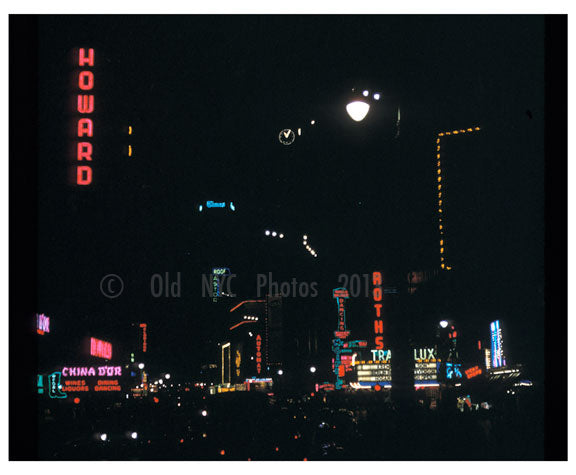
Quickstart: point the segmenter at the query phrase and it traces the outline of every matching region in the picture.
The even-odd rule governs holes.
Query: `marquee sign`
[[[491,368],[498,368],[506,365],[503,349],[503,342],[502,331],[499,320],[490,323],[491,335],[491,355],[492,361]]]

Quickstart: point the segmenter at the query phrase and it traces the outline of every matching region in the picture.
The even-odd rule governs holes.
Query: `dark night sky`
[[[325,293],[307,309],[321,322],[335,323],[335,308],[329,292],[340,273],[366,273],[379,268],[399,273],[437,266],[434,141],[436,132],[480,124],[487,140],[453,145],[449,152],[463,161],[452,172],[490,191],[476,194],[481,217],[461,221],[463,235],[480,236],[474,270],[461,270],[457,278],[468,283],[468,296],[488,323],[493,316],[506,318],[516,339],[517,361],[543,346],[543,246],[544,20],[535,16],[376,16],[144,16],[42,17],[40,21],[39,216],[39,310],[53,317],[54,334],[91,332],[116,339],[130,321],[149,321],[151,344],[162,350],[158,361],[185,373],[202,359],[201,339],[218,332],[228,306],[210,304],[200,297],[201,273],[223,264],[238,274],[239,296],[253,297],[256,272],[274,272],[278,279],[317,280]],[[89,191],[70,186],[65,180],[74,138],[68,133],[76,118],[69,103],[76,93],[70,50],[80,46],[96,48],[94,184]],[[381,92],[383,97],[362,124],[351,124],[343,107],[352,87]],[[148,289],[152,273],[182,273],[182,299],[152,299]],[[109,272],[122,275],[127,289],[119,299],[107,300],[99,294],[99,280]],[[197,205],[206,200],[235,201],[236,214],[197,214]],[[278,132],[286,127],[304,130],[290,148],[278,144]],[[305,232],[320,255],[315,261],[302,249],[301,237]],[[287,235],[283,242],[264,239],[263,229],[276,227]],[[401,137],[394,140],[393,123],[398,105],[402,110]],[[129,142],[135,147],[132,159],[121,152]],[[135,128],[130,141],[123,129],[130,124]],[[61,358],[75,354],[62,348]]]

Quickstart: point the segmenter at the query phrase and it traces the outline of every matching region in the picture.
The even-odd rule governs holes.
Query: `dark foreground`
[[[230,393],[211,396],[200,392],[163,393],[157,396],[157,402],[151,397],[141,400],[111,400],[85,398],[77,405],[67,401],[50,401],[39,410],[39,458],[45,460],[357,460],[540,460],[544,457],[542,416],[537,394],[532,391],[515,397],[503,397],[490,409],[459,411],[453,403],[434,410],[424,408],[417,403],[392,404],[381,394],[319,394],[296,397],[271,396],[261,393]],[[100,440],[104,432],[107,440]]]

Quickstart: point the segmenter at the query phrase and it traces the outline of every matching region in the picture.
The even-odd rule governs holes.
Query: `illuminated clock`
[[[290,145],[294,142],[295,138],[295,136],[294,132],[290,129],[283,129],[279,134],[278,138],[279,138],[280,143],[284,145]]]

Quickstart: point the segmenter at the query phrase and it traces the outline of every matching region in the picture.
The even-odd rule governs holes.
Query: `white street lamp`
[[[310,371],[311,373],[315,373],[316,371],[316,369],[313,365],[311,368],[310,366]]]
[[[370,108],[369,104],[365,102],[361,101],[355,101],[350,103],[345,107],[349,115],[354,121],[358,122],[363,120],[367,115]]]
[[[439,322],[439,324],[442,328],[446,328],[448,325],[449,323],[447,322],[449,321],[443,320]]]

